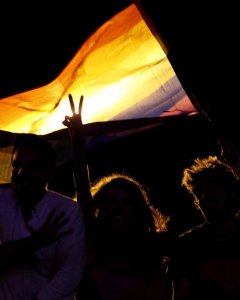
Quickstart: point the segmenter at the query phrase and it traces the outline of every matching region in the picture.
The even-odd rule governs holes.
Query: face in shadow
[[[111,187],[106,194],[105,205],[104,212],[105,210],[105,219],[107,223],[112,227],[110,228],[121,229],[125,229],[129,228],[134,217],[134,202],[130,194],[124,189],[120,187]]]

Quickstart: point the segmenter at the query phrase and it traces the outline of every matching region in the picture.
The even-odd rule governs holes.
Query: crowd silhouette
[[[81,115],[84,104],[84,96],[80,97],[77,112],[74,104],[73,97],[69,94],[69,101],[72,112],[72,116],[66,116],[62,123],[68,128],[72,158],[60,168],[56,168],[56,153],[48,142],[41,137],[31,134],[20,134],[16,139],[12,159],[12,172],[11,183],[0,187],[0,266],[1,270],[0,285],[0,296],[4,299],[21,299],[96,300],[216,300],[229,300],[240,299],[238,239],[239,229],[239,170],[240,152],[236,143],[227,138],[217,136],[206,121],[199,116],[192,121],[203,126],[189,130],[189,119],[183,129],[182,144],[173,139],[173,133],[177,125],[173,120],[167,132],[159,128],[122,138],[93,149],[87,149],[88,137],[85,133]],[[9,226],[6,217],[14,214],[14,222]],[[26,274],[33,276],[31,282],[24,279]]]

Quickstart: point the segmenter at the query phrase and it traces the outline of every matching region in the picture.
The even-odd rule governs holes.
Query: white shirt
[[[34,261],[8,270],[0,273],[0,299],[7,300],[33,300],[37,295],[37,300],[70,300],[74,299],[74,293],[81,278],[85,265],[86,254],[85,231],[81,206],[70,198],[64,196],[52,191],[48,191],[43,198],[34,209],[29,223],[34,229],[38,229],[43,223],[52,209],[56,208],[57,212],[64,211],[70,219],[68,223],[61,229],[65,231],[71,228],[73,232],[61,238],[50,246],[37,250],[34,255]],[[0,239],[2,243],[23,238],[31,235],[25,227],[23,216],[10,187],[0,187]]]

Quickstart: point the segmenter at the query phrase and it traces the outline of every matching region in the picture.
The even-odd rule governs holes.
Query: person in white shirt
[[[83,218],[81,205],[70,198],[48,189],[48,183],[55,168],[56,162],[56,153],[49,143],[41,137],[33,134],[17,134],[12,153],[12,169],[11,184],[0,186],[0,299],[9,300],[71,300],[75,298],[76,289],[82,276],[85,265],[86,252],[85,235],[85,226]],[[21,246],[30,239],[31,249],[27,248],[25,256],[20,246],[21,255],[16,251],[12,251],[13,258],[6,262],[1,269],[1,247],[7,246],[19,242]],[[46,228],[46,235],[42,234]],[[14,259],[14,252],[17,253]]]

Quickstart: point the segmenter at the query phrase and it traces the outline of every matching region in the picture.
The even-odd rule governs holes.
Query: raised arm
[[[73,100],[71,93],[69,96],[69,100],[72,112],[72,116],[65,116],[65,121],[64,119],[63,124],[68,128],[72,144],[73,150],[73,168],[75,184],[77,196],[77,200],[82,206],[84,216],[86,223],[91,222],[94,216],[94,213],[92,205],[92,199],[90,189],[89,172],[86,157],[86,150],[85,146],[86,138],[84,132],[84,127],[81,116],[83,103],[83,96],[80,97],[79,104],[78,112],[76,112]]]

